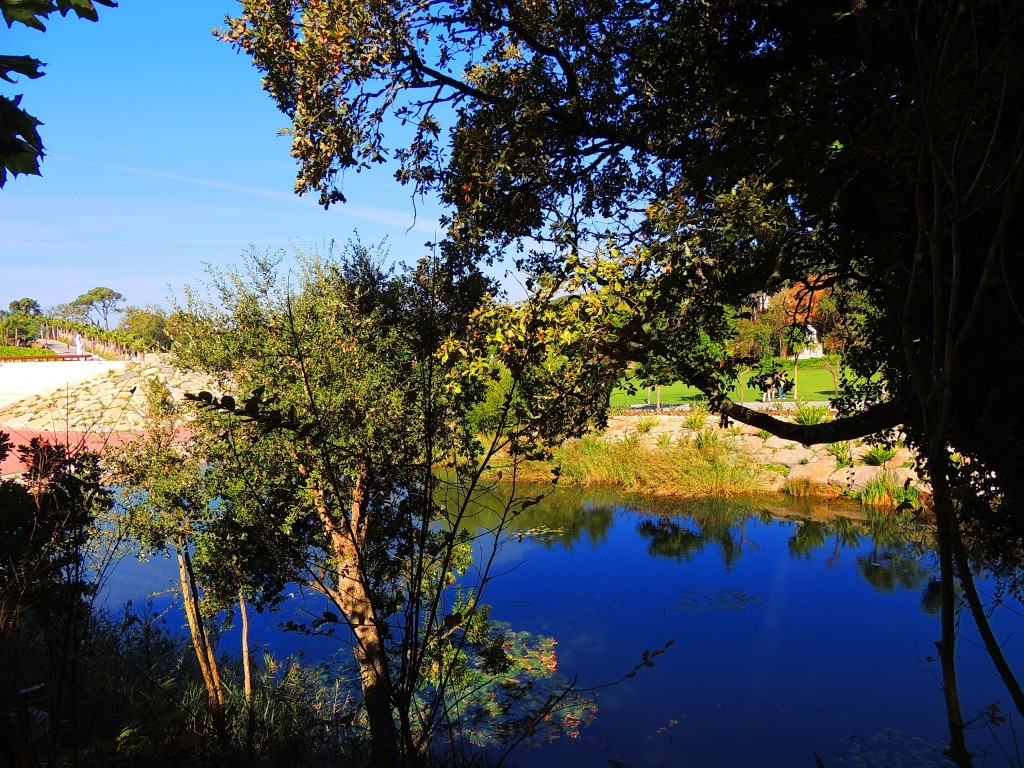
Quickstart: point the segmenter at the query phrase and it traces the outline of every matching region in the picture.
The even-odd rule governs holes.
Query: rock
[[[792,449],[781,449],[774,452],[770,458],[770,462],[783,464],[790,467],[795,467],[814,458],[813,454],[809,449],[803,448],[796,448]]]

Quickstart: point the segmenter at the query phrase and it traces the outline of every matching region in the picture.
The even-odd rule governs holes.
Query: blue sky
[[[53,15],[44,34],[16,24],[10,31],[0,25],[0,54],[28,54],[46,63],[45,77],[12,85],[0,82],[0,94],[23,94],[22,106],[46,124],[41,129],[47,153],[41,177],[17,176],[0,191],[0,307],[27,295],[46,307],[69,301],[93,287],[107,286],[124,294],[129,304],[169,306],[168,297],[202,280],[206,263],[222,267],[238,263],[247,247],[290,249],[297,240],[313,247],[329,240],[346,241],[356,230],[365,244],[387,239],[396,260],[413,261],[424,253],[423,243],[435,237],[439,208],[421,201],[414,207],[409,190],[398,185],[387,166],[346,177],[345,192],[349,202],[324,212],[312,195],[301,199],[292,192],[296,168],[289,154],[289,140],[277,132],[288,123],[260,87],[258,74],[247,58],[210,34],[239,5],[231,0],[180,0],[170,5],[149,0],[122,0],[117,8],[100,7],[98,23]]]

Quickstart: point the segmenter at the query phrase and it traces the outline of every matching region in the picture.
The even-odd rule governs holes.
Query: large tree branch
[[[901,400],[887,401],[851,416],[815,425],[802,425],[782,420],[766,413],[737,404],[726,396],[711,399],[712,410],[732,419],[769,432],[783,439],[793,440],[805,445],[820,444],[856,439],[896,427],[903,423],[908,410],[907,403]]]

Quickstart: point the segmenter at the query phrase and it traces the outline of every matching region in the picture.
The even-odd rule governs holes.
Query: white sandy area
[[[105,375],[112,370],[123,369],[128,363],[124,361],[89,360],[85,361],[43,362],[32,361],[26,362],[0,362],[0,408],[30,397],[66,389],[71,385],[95,377]]]

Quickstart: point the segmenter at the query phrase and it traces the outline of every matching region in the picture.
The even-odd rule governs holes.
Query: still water
[[[597,716],[579,735],[515,753],[511,763],[538,768],[599,765],[717,767],[736,766],[945,765],[933,747],[948,739],[934,642],[939,638],[937,564],[926,528],[872,524],[858,507],[845,510],[843,518],[794,502],[705,502],[651,506],[614,498],[576,497],[561,493],[516,520],[518,532],[500,551],[495,570],[504,574],[492,582],[485,596],[496,618],[515,629],[555,638],[559,671],[593,696]],[[961,700],[968,720],[996,701],[1009,716],[1009,700],[977,643],[977,635],[966,613],[960,619]],[[980,717],[969,731],[969,746],[985,752],[976,766],[1018,765],[1012,721],[992,727]],[[129,563],[114,580],[108,604],[153,591],[152,574]],[[1024,621],[1003,609],[995,625],[1011,663],[1024,668]],[[298,638],[279,634],[275,617],[266,619],[255,640],[282,656],[296,650]],[[675,643],[632,677],[612,685],[642,662],[644,651],[663,648],[670,639]],[[304,639],[308,659],[336,650],[321,638]],[[989,593],[995,585],[981,579],[979,587]]]

